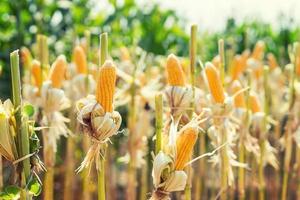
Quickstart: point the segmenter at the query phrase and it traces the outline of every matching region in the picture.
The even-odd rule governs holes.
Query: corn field
[[[183,50],[169,49],[168,53],[160,54],[150,51],[134,42],[130,45],[112,45],[117,36],[122,41],[122,33],[113,33],[113,29],[95,34],[92,30],[86,29],[83,34],[77,34],[75,30],[70,41],[71,50],[58,53],[52,48],[55,43],[64,44],[58,40],[53,43],[53,37],[45,32],[37,33],[32,45],[19,46],[10,52],[8,61],[0,68],[0,80],[4,69],[10,70],[11,98],[0,98],[0,200],[30,200],[34,199],[53,200],[174,200],[234,200],[285,200],[300,199],[300,42],[291,42],[275,54],[268,45],[269,41],[257,38],[253,46],[245,45],[239,50],[230,47],[233,42],[221,37],[209,40],[217,47],[211,59],[201,53],[210,47],[201,41],[198,25],[192,23],[187,36],[188,48]],[[187,51],[188,55],[181,56],[181,52]],[[0,82],[3,88],[8,83]]]

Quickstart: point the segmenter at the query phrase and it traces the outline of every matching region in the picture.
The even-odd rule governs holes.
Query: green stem
[[[75,174],[74,173],[74,159],[73,154],[75,150],[75,144],[74,137],[70,136],[67,139],[67,140],[66,161],[64,187],[64,200],[72,200],[74,199],[73,186],[74,185],[73,183]],[[71,123],[75,121],[76,120],[72,120]]]
[[[218,47],[220,59],[220,63],[221,67],[220,65],[221,78],[222,84],[225,85],[225,79],[224,81],[225,77],[225,55],[224,50],[225,52],[224,47],[224,40],[222,39],[221,38],[218,42]]]
[[[106,146],[103,147],[104,152],[103,156],[100,156],[100,169],[97,170],[98,184],[98,200],[105,200],[106,196],[105,189],[105,158]],[[108,56],[108,37],[106,32],[100,35],[100,66],[102,66],[107,58]]]
[[[228,164],[228,158],[226,150],[226,145],[225,147],[221,149],[221,200],[226,200],[227,198],[227,186],[228,178],[227,174]],[[227,142],[227,137],[224,131],[222,131],[226,128],[224,124],[222,127],[221,138],[221,144],[223,144]]]
[[[286,131],[284,136],[285,138],[285,145],[284,166],[284,172],[282,186],[281,200],[286,200],[287,198],[288,178],[290,169],[290,164],[292,153],[292,122],[293,118],[292,113],[295,101],[295,75],[296,63],[298,63],[300,50],[300,46],[297,42],[294,46],[294,57],[295,57],[292,61],[294,65],[292,72],[291,70],[289,89],[290,90],[289,109],[288,118],[286,126]]]
[[[155,153],[157,154],[163,149],[162,144],[163,146],[162,138],[163,120],[163,101],[162,94],[160,93],[155,96],[155,128],[156,138]]]
[[[265,189],[264,174],[264,159],[265,149],[265,145],[264,140],[261,140],[260,143],[260,152],[261,154],[258,169],[259,188],[259,198],[260,200],[264,200],[265,193]]]
[[[97,170],[98,186],[98,200],[104,200],[106,199],[105,180],[105,155],[106,147],[104,147],[104,152],[103,156],[104,157],[100,156],[100,168],[101,169]]]
[[[45,174],[43,185],[44,200],[52,200],[54,199],[53,195],[54,181],[54,167],[52,166],[48,166],[47,168],[47,172]]]
[[[296,166],[296,170],[297,180],[296,179],[297,183],[297,198],[300,199],[300,148],[298,147],[297,146],[296,157],[296,164],[297,162]]]
[[[16,123],[16,139],[18,151],[19,158],[21,158],[29,154],[29,147],[28,124],[28,117],[26,116],[22,116],[22,107],[21,86],[21,82],[19,62],[19,58],[18,49],[10,54],[11,66],[12,85],[13,93],[13,99],[14,107],[16,111],[15,115]],[[28,179],[30,175],[30,159],[28,158],[23,161],[22,162],[21,182],[21,186],[24,190],[25,188],[25,194],[27,195],[21,195],[22,199],[32,199],[30,198],[26,191],[26,187]]]
[[[245,171],[243,167],[240,167],[238,170],[238,184],[239,198],[240,200],[244,200],[245,198]],[[244,163],[245,161],[245,148],[242,142],[240,142],[239,145],[239,161],[240,163]]]
[[[140,198],[138,199],[142,200],[146,200],[148,199],[147,197],[148,181],[148,166],[146,163],[141,169],[141,183]]]
[[[0,191],[2,191],[3,183],[3,160],[1,155],[0,157]]]
[[[88,178],[89,173],[89,169],[87,168],[86,167],[83,171],[82,176],[82,199],[86,200],[90,200],[90,193],[89,177]],[[85,153],[87,153],[90,146],[90,140],[88,136],[89,135],[83,135],[83,149]]]
[[[102,66],[107,58],[108,58],[108,34],[105,32],[101,34],[100,37],[100,66]]]
[[[42,67],[41,74],[43,79],[43,72],[46,70],[48,70],[49,58],[49,54],[47,40],[48,40],[47,36],[41,34],[37,36],[38,52],[38,58],[41,64],[41,69]]]
[[[194,112],[195,102],[195,67],[196,63],[197,43],[197,24],[196,26],[195,24],[191,26],[190,45],[190,60],[191,84],[193,92],[193,96],[191,102],[191,109],[189,112],[189,116],[191,120],[192,117]],[[187,200],[191,200],[191,191],[192,183],[191,170],[192,170],[191,166],[187,166],[186,169],[187,174],[188,178],[187,183],[185,189],[185,199]]]
[[[86,45],[86,50],[87,60],[90,60],[90,46],[91,36],[91,32],[88,30],[87,30],[84,32]]]

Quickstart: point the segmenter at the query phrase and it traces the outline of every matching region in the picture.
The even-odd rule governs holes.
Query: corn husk
[[[98,104],[94,95],[90,95],[86,98],[82,99],[77,102],[77,108],[78,112],[77,117],[81,130],[92,138],[92,145],[89,150],[87,154],[77,171],[78,172],[82,171],[85,167],[90,169],[91,165],[95,160],[96,164],[96,167],[99,171],[100,167],[99,158],[101,155],[100,149],[102,144],[108,142],[110,137],[117,134],[121,124],[122,119],[120,115],[117,111],[109,112],[104,112],[102,107],[99,103]]]
[[[167,98],[171,111],[171,115],[172,115],[174,119],[178,119],[178,117],[185,113],[190,107],[191,102],[193,95],[192,89],[188,87],[172,86],[167,86],[166,91],[165,89],[165,94]]]
[[[43,134],[45,134],[47,138],[48,145],[52,147],[54,152],[56,152],[57,146],[57,140],[62,136],[67,137],[71,132],[66,125],[69,121],[69,119],[65,118],[60,111],[64,110],[70,106],[70,102],[66,97],[63,90],[56,88],[52,88],[51,82],[48,81],[43,84],[41,92],[40,102],[39,102],[43,112],[42,125],[49,128],[43,130]]]
[[[13,110],[13,106],[10,100],[6,100],[6,101],[2,103],[0,99],[0,154],[6,158],[8,160],[12,162],[16,160],[18,155],[17,156],[17,151],[16,146],[14,140],[14,130],[13,126],[10,121],[10,120],[13,116],[12,112]]]

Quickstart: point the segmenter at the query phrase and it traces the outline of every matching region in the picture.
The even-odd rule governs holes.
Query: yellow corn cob
[[[42,74],[41,65],[39,61],[35,60],[34,59],[32,63],[31,70],[32,76],[34,80],[34,85],[39,88],[41,87],[42,83]]]
[[[278,67],[278,65],[277,61],[275,57],[272,53],[270,53],[268,55],[267,54],[268,64],[271,70],[276,69],[274,68]]]
[[[26,69],[29,69],[31,66],[32,57],[30,52],[28,48],[24,47],[22,47],[21,50],[21,57],[22,63]]]
[[[236,108],[245,108],[246,106],[246,105],[244,97],[244,93],[240,93],[234,97],[234,104]],[[241,91],[243,89],[239,81],[234,81],[233,84],[233,93],[235,94],[237,92]]]
[[[240,55],[236,55],[234,58],[232,65],[232,72],[231,70],[232,76],[232,80],[234,80],[238,79],[240,75],[243,71],[245,67],[243,65],[242,57]]]
[[[250,94],[250,100],[249,98],[250,104],[250,108],[253,113],[261,112],[261,108],[259,102],[259,101],[256,95],[252,94]]]
[[[263,65],[264,64],[260,63],[259,67],[253,70],[254,76],[257,80],[258,79],[263,75]]]
[[[265,45],[266,44],[262,41],[258,41],[255,46],[252,54],[252,58],[259,60],[261,60],[263,57]]]
[[[243,67],[243,71],[246,69],[247,65],[247,60],[248,60],[250,55],[250,51],[249,50],[245,50],[241,55],[241,64]]]
[[[176,152],[175,169],[178,170],[183,170],[186,164],[190,159],[193,151],[193,148],[197,140],[198,135],[197,130],[198,129],[191,127],[189,127],[181,133],[178,137],[176,143]]]
[[[170,54],[167,59],[167,67],[166,65],[167,73],[168,83],[172,86],[184,86],[185,84],[185,80],[184,73],[181,66],[179,61],[177,57],[173,54]]]
[[[220,68],[221,63],[220,58],[220,56],[218,55],[214,57],[212,61],[212,63],[216,68],[217,69],[219,70]]]
[[[297,55],[296,57],[295,64],[296,70],[295,68],[297,76],[300,76],[300,55]]]
[[[55,61],[52,65],[50,69],[49,76],[49,80],[53,81],[52,82],[52,86],[55,88],[60,88],[64,79],[66,71],[67,65],[66,59],[64,55],[60,55]]]
[[[88,70],[87,69],[87,62],[86,55],[84,49],[80,46],[76,46],[73,51],[73,62],[75,63],[77,71],[80,74],[87,74]]]
[[[213,98],[216,103],[224,103],[225,97],[224,91],[217,69],[210,63],[206,63],[205,70],[205,72],[209,86],[210,91]]]
[[[105,112],[112,112],[113,110],[113,97],[115,89],[116,75],[116,70],[115,66],[112,61],[105,61],[105,62],[101,68],[100,67],[99,75],[97,83],[96,97],[98,102],[103,108]]]

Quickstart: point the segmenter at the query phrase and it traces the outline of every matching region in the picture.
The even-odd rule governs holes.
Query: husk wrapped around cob
[[[15,120],[13,114],[14,108],[12,102],[9,100],[7,100],[2,103],[1,99],[0,102],[0,150],[0,154],[5,157],[8,161],[13,162],[18,158],[18,155],[16,146],[14,141],[14,137],[15,133],[11,131],[15,128],[13,128],[15,125]]]
[[[187,175],[184,169],[188,163],[193,151],[193,149],[198,137],[198,127],[199,123],[204,122],[199,120],[198,116],[197,118],[193,120],[182,128],[179,132],[171,128],[170,131],[175,131],[175,133],[169,133],[170,137],[176,137],[175,140],[170,139],[170,141],[174,141],[166,152],[160,151],[154,158],[152,175],[154,187],[154,191],[152,194],[151,200],[168,200],[171,192],[180,191],[184,190],[187,182]]]
[[[257,95],[253,93],[250,93],[249,101],[252,114],[252,116],[251,123],[252,121],[252,126],[251,130],[253,135],[260,141],[262,141],[261,147],[261,149],[263,145],[264,150],[263,154],[259,153],[256,157],[257,160],[262,160],[263,162],[263,166],[266,166],[268,163],[276,169],[278,169],[279,165],[278,161],[276,157],[277,151],[274,147],[273,148],[267,139],[266,140],[266,135],[268,131],[268,126],[267,128],[264,119],[266,117],[264,112],[262,110]]]
[[[232,167],[246,167],[246,164],[240,163],[236,160],[237,156],[235,154],[233,149],[236,143],[237,138],[236,131],[238,127],[236,122],[232,117],[233,108],[234,104],[232,97],[226,97],[224,89],[222,85],[220,75],[216,68],[210,63],[206,63],[205,69],[205,73],[208,86],[211,94],[209,98],[211,101],[210,107],[212,120],[212,125],[208,130],[208,134],[211,140],[214,147],[223,146],[221,145],[227,144],[219,153],[211,158],[211,162],[215,165],[219,164],[221,179],[221,190],[224,195],[226,189],[227,191],[227,187],[232,185],[234,181],[234,176]]]
[[[116,74],[116,70],[114,64],[110,61],[106,61],[100,69],[97,85],[96,96],[90,95],[86,98],[82,99],[77,102],[77,107],[78,111],[77,118],[80,125],[81,129],[91,137],[92,141],[92,145],[89,150],[86,156],[80,166],[77,170],[79,172],[86,168],[90,169],[92,162],[95,161],[97,170],[101,169],[100,168],[100,162],[99,164],[101,153],[101,145],[107,142],[111,136],[116,135],[121,123],[121,116],[117,111],[113,111],[113,97],[115,89]]]
[[[185,80],[185,76],[179,61],[177,57],[172,54],[168,56],[167,61],[166,69],[167,73],[167,78],[169,86],[168,85],[165,91],[165,92],[169,105],[171,109],[171,114],[175,120],[179,120],[181,115],[183,115],[185,112],[190,106],[193,94],[192,89],[186,85]]]
[[[47,148],[52,148],[55,153],[57,149],[56,141],[62,136],[67,136],[70,132],[66,124],[70,120],[63,116],[63,115],[60,111],[64,110],[70,106],[70,102],[65,95],[64,91],[60,88],[62,84],[66,70],[67,64],[64,56],[59,56],[56,60],[51,67],[49,75],[49,80],[44,82],[41,89],[39,100],[39,105],[42,109],[43,116],[42,121],[42,125],[49,128],[43,130],[44,136],[47,142]]]

